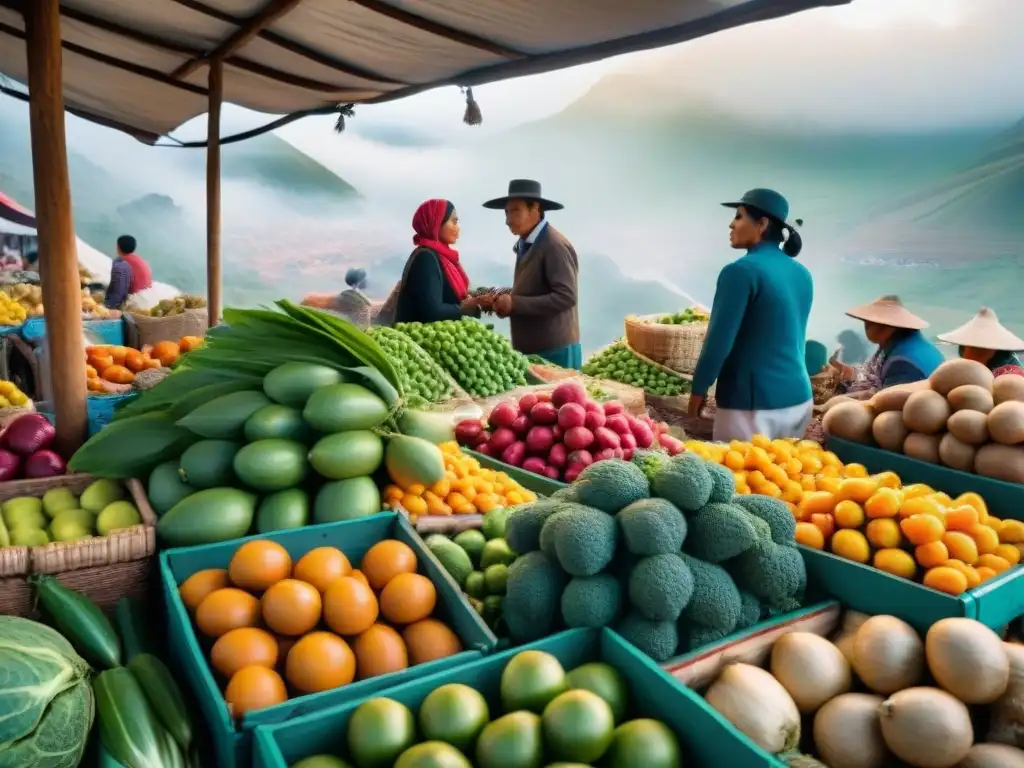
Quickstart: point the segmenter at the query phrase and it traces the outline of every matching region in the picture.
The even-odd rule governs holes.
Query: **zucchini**
[[[35,574],[28,579],[34,587],[37,597],[58,631],[92,664],[104,668],[111,668],[121,665],[121,648],[119,639],[110,621],[98,606],[85,595],[67,587],[52,575]]]
[[[182,754],[188,754],[193,736],[193,729],[184,697],[176,681],[167,666],[157,657],[149,653],[141,653],[136,655],[128,662],[127,666],[141,686],[148,701],[162,726],[167,730],[181,748]]]
[[[139,598],[131,596],[124,596],[117,602],[114,614],[114,624],[123,646],[123,662],[128,663],[138,654],[153,652],[156,647],[151,623],[152,619],[150,613]]]
[[[168,732],[161,726],[148,702],[141,686],[129,669],[119,667],[101,672],[93,682],[102,742],[111,757],[127,768],[178,768],[185,764],[180,751]]]

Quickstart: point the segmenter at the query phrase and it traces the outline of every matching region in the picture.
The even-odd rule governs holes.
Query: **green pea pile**
[[[454,391],[443,369],[420,347],[406,335],[394,329],[386,327],[373,327],[369,332],[371,336],[394,363],[405,393],[411,405],[415,405],[417,399],[430,403],[442,402],[453,396]]]
[[[681,325],[706,322],[710,319],[706,313],[695,308],[691,307],[680,312],[658,318],[657,322],[660,324]]]
[[[689,392],[689,383],[682,377],[667,372],[638,358],[626,344],[619,342],[591,356],[582,367],[582,372],[587,375],[602,379],[615,381],[637,387],[656,395],[665,396],[676,396]]]
[[[474,397],[490,397],[526,384],[527,361],[525,357],[514,350],[508,340],[473,317],[425,324],[417,323],[399,323],[394,328],[405,334],[429,354],[431,358],[447,371],[466,392]]]

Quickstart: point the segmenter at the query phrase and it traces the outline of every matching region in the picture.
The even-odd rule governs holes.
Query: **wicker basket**
[[[32,613],[32,596],[26,578],[32,574],[54,574],[67,586],[84,593],[105,610],[110,611],[122,596],[144,596],[149,588],[156,547],[156,515],[149,503],[142,483],[133,479],[124,483],[142,519],[142,524],[104,536],[77,542],[56,542],[33,548],[14,547],[0,550],[0,613],[27,616]],[[78,496],[95,478],[89,475],[77,474],[45,479],[13,481],[0,484],[0,501],[22,496],[41,496],[49,489],[65,487]]]
[[[654,419],[668,423],[671,426],[680,427],[688,438],[705,441],[710,441],[713,435],[714,415],[717,407],[714,397],[709,395],[705,399],[701,417],[695,418],[688,415],[689,394],[676,397],[668,397],[648,396],[648,403]]]
[[[28,401],[25,406],[17,407],[10,407],[0,408],[0,433],[15,420],[24,415],[35,412],[35,407],[33,401]]]
[[[634,316],[627,317],[625,321],[626,338],[630,347],[637,353],[676,372],[690,375],[694,372],[708,328],[708,323],[693,323],[680,325],[656,323],[663,315],[658,315]]]
[[[822,405],[835,395],[841,380],[841,371],[833,366],[827,365],[818,373],[810,377],[812,391],[813,401],[815,405]]]
[[[130,346],[141,349],[143,346],[156,344],[163,341],[171,341],[176,342],[184,336],[204,336],[208,330],[208,310],[204,309],[187,309],[181,314],[162,317],[153,317],[132,312],[128,313],[130,321],[127,325],[128,331],[126,340]]]

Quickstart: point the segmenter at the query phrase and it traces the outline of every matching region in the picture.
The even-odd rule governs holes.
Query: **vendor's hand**
[[[488,312],[493,310],[493,307],[495,298],[493,294],[488,293],[477,297],[477,304],[482,311]]]
[[[479,302],[478,298],[471,296],[467,296],[460,304],[460,309],[463,315],[470,315],[475,313],[480,303]]]
[[[691,394],[688,403],[688,415],[693,418],[699,418],[704,404],[705,398],[703,395]]]
[[[494,312],[501,317],[508,317],[512,312],[513,305],[511,294],[502,294],[494,301],[493,306]]]

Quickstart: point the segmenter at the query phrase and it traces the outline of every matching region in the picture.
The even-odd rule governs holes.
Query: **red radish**
[[[661,421],[657,423],[659,431],[663,433],[667,433],[670,432],[670,426],[666,421]]]
[[[568,451],[566,447],[563,443],[555,443],[551,448],[548,454],[547,462],[550,466],[558,468],[565,466],[568,455]]]
[[[618,434],[607,427],[603,427],[594,431],[595,445],[600,449],[612,449],[620,447],[621,442]]]
[[[515,435],[522,437],[529,431],[531,425],[528,417],[524,415],[518,415],[511,425],[511,430],[517,434]]]
[[[480,442],[484,431],[483,426],[479,420],[466,419],[459,422],[455,428],[455,433],[456,441],[461,445],[472,447]]]
[[[593,444],[595,437],[594,433],[585,427],[575,427],[566,431],[563,441],[565,445],[570,451],[574,451],[588,448]]]
[[[612,448],[604,448],[594,456],[595,463],[605,460],[617,458],[616,449]]]
[[[558,416],[558,412],[556,408],[552,403],[546,402],[540,402],[531,410],[530,417],[535,424],[550,425],[555,424]]]
[[[557,424],[551,428],[554,437],[557,442],[563,439],[565,431],[562,427]]]
[[[555,406],[560,407],[568,403],[573,403],[582,405],[587,399],[586,390],[580,383],[573,381],[567,381],[557,386],[553,391],[551,397],[551,401]]]
[[[667,434],[663,434],[659,436],[659,444],[672,456],[676,455],[685,450],[683,443],[678,439]]]
[[[623,455],[622,458],[627,461],[630,461],[633,457],[634,453],[634,449],[628,449],[623,451]]]
[[[603,406],[604,413],[609,416],[622,413],[624,409],[622,403],[618,401],[613,400],[604,403]]]
[[[605,427],[620,435],[630,434],[631,432],[626,416],[620,413],[608,416]]]
[[[520,441],[515,441],[505,449],[501,454],[502,461],[513,466],[520,466],[526,457],[526,444]]]
[[[621,448],[625,451],[633,451],[638,447],[638,443],[633,434],[625,434],[620,436],[620,440]]]
[[[500,454],[511,445],[516,442],[516,434],[509,427],[500,427],[493,432],[489,444],[494,454]]]
[[[488,443],[484,442],[474,447],[473,450],[483,455],[488,456],[494,455]]]
[[[546,464],[542,458],[536,456],[532,456],[524,459],[521,466],[523,470],[537,474],[544,474],[547,467]]]
[[[593,430],[605,426],[606,422],[606,417],[603,410],[588,410],[585,415],[585,420],[584,424],[588,429]]]
[[[547,391],[539,391],[534,393],[537,398],[538,402],[551,402],[551,392]]]
[[[25,478],[46,478],[64,475],[66,471],[66,465],[62,457],[52,450],[45,449],[34,452],[25,462]]]
[[[525,442],[530,453],[546,455],[554,443],[554,439],[551,428],[546,426],[534,426],[527,433]]]
[[[584,426],[587,414],[584,408],[579,404],[570,402],[559,407],[558,414],[558,425],[565,429],[576,427]]]
[[[511,427],[513,423],[519,414],[515,405],[510,402],[501,402],[494,407],[491,412],[489,418],[489,423],[492,428],[503,427]]]
[[[624,451],[621,447],[619,448],[613,449],[613,457],[620,460],[624,458]]]
[[[560,480],[560,472],[558,468],[550,466],[547,466],[543,473],[547,478],[554,480]]]
[[[584,407],[588,412],[593,411],[600,411],[603,415],[604,411],[601,404],[592,400],[588,400],[584,403]]]
[[[0,448],[0,482],[12,480],[17,476],[21,461],[20,457],[16,454],[4,448]]]
[[[46,417],[39,413],[30,413],[18,417],[10,423],[7,429],[3,434],[2,442],[4,447],[21,456],[28,456],[38,451],[49,448],[55,438],[55,428]],[[53,475],[40,475],[44,477]]]
[[[574,482],[582,471],[586,468],[584,465],[578,464],[571,464],[566,470],[563,476],[563,481],[570,484]]]
[[[637,447],[642,448],[649,448],[654,444],[655,438],[654,432],[650,426],[640,421],[632,433]]]
[[[523,414],[529,414],[534,405],[538,402],[538,398],[536,394],[532,393],[527,393],[520,398],[518,402],[519,411]]]
[[[583,466],[588,466],[594,462],[594,458],[590,451],[586,450],[578,450],[570,453],[567,459],[568,465],[579,464]]]

